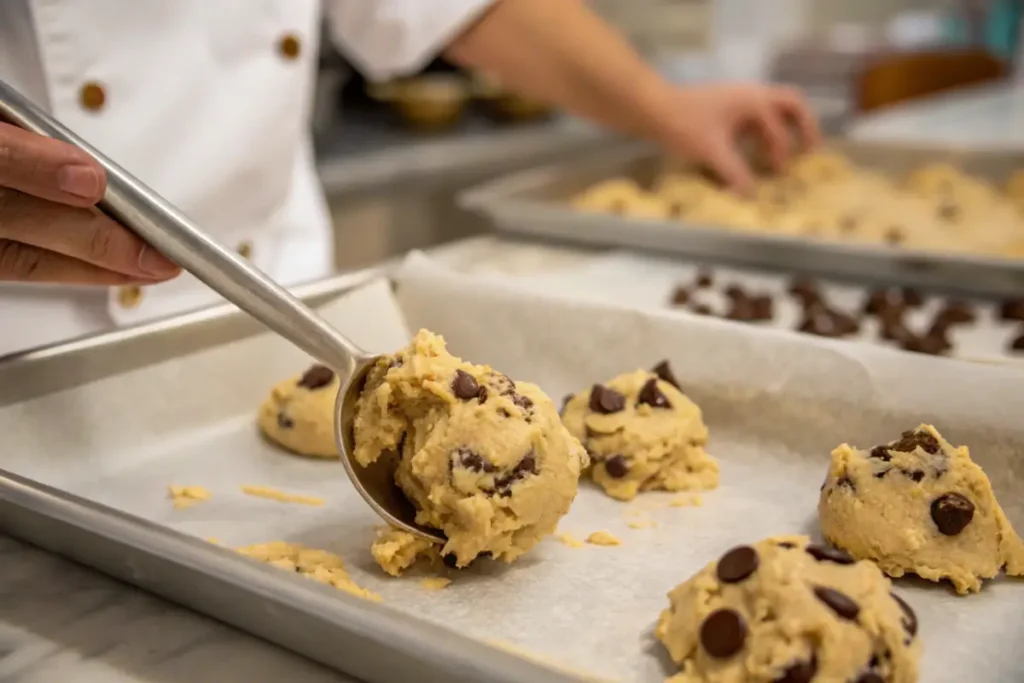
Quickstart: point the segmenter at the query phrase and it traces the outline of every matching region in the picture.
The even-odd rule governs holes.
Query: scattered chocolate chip
[[[908,473],[909,478],[915,482],[919,482],[923,480],[925,474],[923,470],[916,469]]]
[[[730,306],[725,316],[728,319],[741,322],[751,322],[757,319],[750,300],[744,297],[737,297],[730,299]]]
[[[875,446],[870,452],[869,457],[882,460],[887,462],[891,460],[891,456],[888,451],[887,447],[883,446]]]
[[[605,470],[610,477],[617,479],[625,477],[629,470],[629,464],[624,455],[616,454],[606,459],[604,463]]]
[[[960,300],[949,300],[936,316],[936,321],[941,320],[947,324],[965,324],[972,323],[976,320],[977,315],[970,303]]]
[[[528,475],[533,475],[537,474],[536,454],[530,450],[508,474],[498,477],[495,481],[495,487],[501,495],[511,495],[510,488],[513,483],[523,479]]]
[[[567,394],[563,399],[561,408],[560,410],[560,414],[564,412],[567,407],[569,403],[575,396],[574,394]]]
[[[894,342],[898,344],[902,344],[916,337],[899,319],[882,319],[880,330],[880,337],[885,340]]]
[[[1005,321],[1024,321],[1024,299],[1012,299],[1002,302],[1000,308],[1000,318]]]
[[[692,304],[689,310],[693,313],[699,315],[712,315],[712,309],[706,304]]]
[[[600,384],[594,384],[589,397],[589,408],[594,412],[605,414],[610,414],[618,412],[624,409],[625,405],[625,396],[611,389]]]
[[[902,302],[909,307],[916,308],[924,304],[924,298],[918,290],[910,287],[903,287],[900,293],[902,297]]]
[[[490,462],[475,452],[468,448],[463,447],[455,450],[452,454],[452,466],[457,465],[465,469],[476,472],[480,472],[491,473],[496,471],[496,467]]]
[[[810,683],[813,679],[817,672],[817,666],[816,657],[812,656],[810,660],[795,663],[789,666],[773,683]]]
[[[467,401],[477,397],[481,388],[477,381],[471,374],[460,369],[456,371],[451,384],[453,393],[457,398]]]
[[[941,355],[951,349],[951,344],[944,337],[931,335],[923,336],[918,336],[912,335],[908,338],[904,339],[901,343],[901,348],[907,351],[931,355]]]
[[[486,386],[480,386],[477,396],[478,399],[481,404],[485,403],[489,395],[488,390]]]
[[[758,567],[759,558],[755,549],[749,546],[738,546],[725,553],[719,560],[716,567],[717,578],[723,583],[729,584],[738,583],[744,580],[754,573]]]
[[[845,551],[840,549],[815,544],[807,546],[806,552],[818,561],[827,561],[842,565],[847,565],[854,564],[856,560]]]
[[[653,377],[646,381],[639,392],[637,401],[639,405],[648,405],[655,408],[671,408],[671,404],[667,398],[657,385],[658,379]]]
[[[966,528],[973,518],[975,507],[971,501],[959,493],[948,493],[939,497],[932,502],[930,510],[932,519],[941,534],[948,536],[956,536]]]
[[[905,239],[905,233],[900,227],[894,226],[890,226],[884,233],[883,238],[885,242],[891,246],[897,246],[903,243]]]
[[[812,280],[804,278],[798,278],[791,283],[787,292],[800,301],[805,306],[819,302],[820,298],[817,283]]]
[[[750,301],[754,321],[769,321],[773,319],[774,315],[774,302],[770,295],[759,295],[752,298]]]
[[[873,476],[879,479],[883,479],[889,472],[892,468],[888,468],[875,473]]]
[[[900,313],[905,309],[906,305],[899,291],[894,289],[881,289],[873,292],[867,297],[863,306],[863,313],[869,315],[876,315]]]
[[[896,603],[899,605],[903,612],[905,617],[902,623],[903,627],[911,638],[915,637],[918,631],[918,622],[916,614],[909,604],[903,599],[895,593],[889,593]]]
[[[857,333],[859,329],[859,325],[853,317],[837,311],[832,310],[823,305],[815,305],[805,309],[803,318],[798,327],[799,331],[819,336],[832,338],[848,336]]]
[[[302,387],[308,390],[314,390],[322,388],[330,384],[334,378],[334,372],[325,366],[317,364],[312,366],[306,371],[298,382],[298,386]]]
[[[848,475],[844,475],[837,480],[837,487],[845,487],[850,489],[854,492],[856,491],[856,487],[852,479]]]
[[[533,401],[524,395],[518,394],[511,395],[512,402],[517,406],[525,411],[529,412],[533,406]]]
[[[673,293],[671,300],[672,305],[681,306],[687,304],[691,297],[689,290],[683,286],[678,286]]]
[[[651,371],[654,374],[661,380],[676,388],[681,390],[681,386],[672,371],[668,360],[662,360],[653,367]]]
[[[512,379],[501,373],[494,373],[491,378],[495,386],[501,395],[506,396],[511,396],[515,394],[516,385]]]
[[[743,648],[747,632],[746,624],[738,613],[730,609],[719,609],[711,614],[705,619],[700,628],[700,638],[701,644],[709,656],[716,659],[726,659],[736,654]]]
[[[285,429],[290,429],[294,428],[294,421],[287,415],[283,412],[279,412],[277,416],[277,423],[280,428]]]
[[[860,606],[844,593],[834,589],[822,586],[815,586],[814,593],[817,598],[835,612],[840,618],[852,621],[857,619],[860,610]]]
[[[710,270],[703,270],[698,272],[695,283],[698,288],[707,288],[712,286],[714,281],[713,274]]]
[[[745,299],[747,296],[745,291],[740,284],[729,284],[724,291],[726,296],[731,299]]]
[[[1011,351],[1024,351],[1024,332],[1023,332],[1011,341],[1009,347]]]

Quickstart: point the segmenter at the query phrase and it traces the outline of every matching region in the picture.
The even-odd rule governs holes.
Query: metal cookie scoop
[[[442,543],[446,541],[439,531],[415,524],[415,509],[394,483],[396,459],[383,456],[370,466],[364,468],[354,461],[353,425],[357,400],[366,374],[378,357],[361,349],[330,326],[310,309],[246,261],[218,244],[169,203],[28,100],[0,79],[0,119],[29,131],[73,144],[91,155],[107,170],[107,190],[98,207],[231,302],[335,371],[341,381],[335,412],[335,431],[342,461],[353,484],[365,501],[389,524],[432,541]]]

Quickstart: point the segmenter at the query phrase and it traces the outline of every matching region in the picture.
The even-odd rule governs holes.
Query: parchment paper
[[[323,314],[362,345],[379,350],[397,349],[418,326],[444,333],[454,352],[539,384],[556,398],[626,370],[669,358],[688,393],[703,407],[711,434],[710,451],[722,461],[722,485],[697,507],[669,508],[673,494],[646,494],[632,504],[617,503],[586,484],[560,529],[580,538],[601,529],[620,537],[622,546],[573,548],[551,539],[511,567],[484,562],[453,576],[455,583],[441,591],[425,591],[415,573],[398,580],[381,575],[366,552],[377,520],[353,492],[339,463],[309,461],[283,454],[260,440],[253,425],[255,409],[274,382],[308,362],[283,340],[264,335],[0,410],[4,467],[203,538],[213,537],[231,546],[286,538],[344,555],[357,582],[382,594],[386,604],[476,636],[615,681],[661,681],[671,670],[649,634],[671,588],[731,546],[777,533],[815,532],[815,503],[830,449],[844,440],[873,446],[924,420],[935,423],[953,442],[966,443],[989,474],[1013,522],[1024,525],[1022,474],[1024,383],[1016,370],[956,363],[696,318],[529,294],[483,278],[453,273],[414,255],[398,278],[398,309],[385,282],[323,308]],[[899,590],[918,610],[925,647],[923,681],[1011,682],[1020,676],[1015,648],[1024,634],[1024,583],[999,579],[978,595],[960,599],[944,586],[900,581]],[[241,495],[241,484],[256,484],[328,499],[324,508],[287,505]],[[185,510],[172,510],[165,488],[171,484],[208,486],[214,499]],[[654,520],[656,527],[633,529],[630,520]]]

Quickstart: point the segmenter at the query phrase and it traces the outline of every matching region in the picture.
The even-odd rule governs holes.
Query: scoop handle
[[[107,189],[98,207],[229,301],[346,378],[354,372],[358,359],[368,355],[329,325],[309,308],[249,262],[220,245],[175,207],[111,160],[35,105],[8,84],[0,79],[0,119],[26,130],[71,144],[90,154],[107,172]]]

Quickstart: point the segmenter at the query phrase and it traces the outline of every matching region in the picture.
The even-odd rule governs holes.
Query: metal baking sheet
[[[685,165],[670,162],[647,145],[619,146],[605,151],[512,174],[486,182],[459,195],[460,206],[487,216],[498,231],[572,243],[624,247],[674,253],[701,259],[872,282],[906,284],[984,296],[1019,296],[1024,289],[1024,260],[908,249],[894,249],[875,245],[810,240],[798,237],[723,230],[712,226],[663,220],[646,220],[577,211],[568,204],[568,199],[598,182],[623,175],[649,187],[664,170]],[[1000,181],[1024,165],[1023,154],[876,143],[836,139],[828,145],[864,167],[900,174],[930,162],[948,162],[979,177]]]
[[[442,591],[424,591],[418,574],[391,580],[373,566],[366,549],[377,521],[350,488],[340,464],[291,458],[258,439],[253,423],[255,408],[273,382],[305,365],[306,359],[282,340],[265,333],[227,341],[193,329],[194,347],[184,356],[144,335],[122,344],[117,357],[133,359],[133,370],[110,366],[99,376],[95,352],[62,361],[70,387],[38,392],[31,380],[56,368],[43,358],[13,388],[0,368],[0,434],[4,434],[4,467],[43,486],[10,476],[0,479],[0,529],[141,585],[367,680],[542,681],[601,680],[660,682],[671,672],[650,632],[671,588],[732,545],[775,533],[814,532],[814,506],[829,450],[841,441],[875,444],[922,420],[934,422],[954,441],[970,444],[1015,524],[1023,525],[1024,433],[1018,417],[1024,390],[1017,373],[723,323],[518,291],[486,278],[455,273],[416,257],[395,275],[397,305],[387,282],[322,304],[321,312],[357,341],[373,349],[395,348],[418,326],[443,332],[456,353],[520,377],[536,379],[553,396],[580,389],[593,381],[667,357],[705,414],[711,433],[711,450],[722,462],[722,486],[695,507],[670,507],[673,495],[652,493],[627,506],[585,484],[560,529],[580,538],[600,529],[620,536],[623,546],[574,548],[549,539],[511,568],[484,562],[451,576],[455,581]],[[922,681],[1008,681],[1018,672],[1013,647],[1024,633],[1020,582],[996,580],[980,594],[961,599],[942,586],[900,580],[899,589],[919,611],[925,648]],[[382,594],[383,604],[370,604],[250,562],[202,540],[213,536],[227,547],[282,538],[342,554],[356,582]],[[247,483],[326,498],[325,507],[299,507],[246,497],[238,489]],[[214,498],[187,510],[172,510],[165,488],[171,484],[207,486]],[[75,367],[94,369],[90,382],[75,382]],[[658,524],[641,530],[629,526],[638,515]]]

